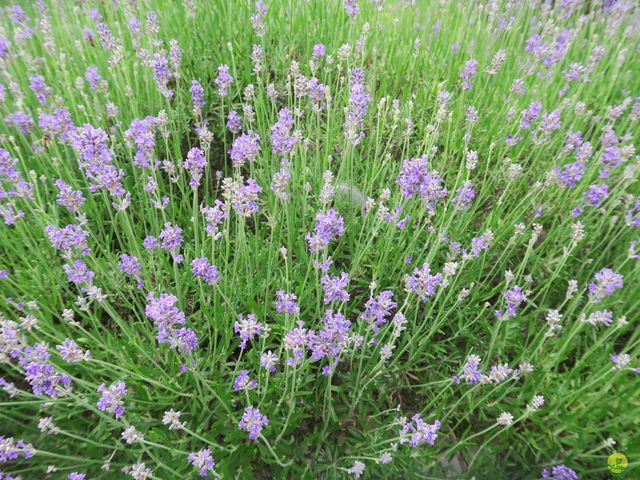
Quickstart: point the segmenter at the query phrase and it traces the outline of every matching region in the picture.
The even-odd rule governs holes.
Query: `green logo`
[[[607,462],[609,470],[611,474],[616,475],[624,473],[628,468],[628,459],[624,454],[620,453],[614,453],[609,456]]]

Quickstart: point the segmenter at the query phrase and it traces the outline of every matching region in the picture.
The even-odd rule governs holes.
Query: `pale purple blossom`
[[[128,393],[125,382],[120,380],[108,387],[104,384],[102,384],[98,387],[97,392],[102,394],[97,404],[99,410],[114,414],[116,418],[121,417],[125,410],[124,403],[124,398]]]
[[[266,415],[263,415],[260,410],[252,406],[249,406],[245,408],[242,418],[238,424],[239,428],[249,433],[249,438],[252,440],[256,440],[260,436],[264,426],[268,425],[269,421]]]
[[[260,335],[265,327],[262,323],[258,322],[254,314],[242,315],[244,314],[239,314],[237,320],[234,325],[234,332],[239,335],[241,340],[240,347],[241,349],[245,349],[249,340],[253,339],[256,336]]]
[[[313,233],[308,232],[305,237],[309,246],[310,253],[316,253],[328,247],[329,243],[337,239],[343,235],[344,231],[344,221],[334,209],[330,209],[325,213],[321,212],[316,215],[316,222]]]
[[[365,310],[360,316],[360,318],[366,321],[372,328],[374,332],[378,332],[380,328],[388,319],[390,317],[397,306],[397,303],[392,300],[393,296],[393,292],[390,290],[383,291],[375,297],[372,295],[366,303],[365,306]]]
[[[229,67],[226,65],[220,65],[218,68],[218,74],[215,80],[215,83],[218,88],[218,92],[221,97],[225,97],[227,95],[229,86],[231,85],[234,79],[229,73]]]
[[[215,464],[215,462],[211,454],[211,450],[207,448],[208,449],[203,449],[197,452],[193,452],[188,455],[188,461],[195,467],[199,469],[199,475],[203,477],[207,476],[210,471],[213,471]]]
[[[432,424],[426,424],[419,414],[415,414],[410,420],[406,419],[401,420],[400,439],[400,443],[407,443],[412,447],[416,447],[426,443],[427,444],[432,446],[434,445],[438,435],[437,433],[441,426],[440,422],[437,420]]]
[[[191,178],[188,185],[192,188],[197,188],[200,184],[201,180],[203,176],[204,170],[207,165],[207,161],[203,150],[197,147],[193,147],[188,151],[186,160],[184,163],[184,167],[190,174]]]
[[[364,85],[365,77],[364,71],[355,67],[351,72],[351,78],[349,102],[344,124],[344,135],[349,144],[356,146],[359,145],[365,134],[363,130],[364,126],[364,118],[368,112],[368,108],[371,98]]]
[[[251,163],[255,161],[261,150],[259,142],[261,140],[259,135],[249,131],[235,139],[230,150],[228,152],[233,162],[233,166],[239,168],[243,166],[248,162]]]
[[[609,268],[604,268],[594,275],[594,281],[589,284],[589,294],[590,300],[594,303],[599,303],[606,297],[613,294],[616,289],[621,289],[623,286],[623,276],[615,272]]]
[[[330,303],[336,301],[345,302],[349,300],[350,296],[346,289],[349,284],[349,275],[345,272],[341,272],[340,276],[332,277],[325,275],[320,279],[324,290],[324,303],[328,305]]]
[[[430,266],[425,262],[420,269],[415,268],[412,275],[404,275],[405,289],[419,295],[423,302],[427,302],[428,298],[436,295],[437,289],[443,284],[443,276],[440,272],[432,276]]]
[[[297,302],[297,298],[295,294],[291,293],[287,293],[283,290],[278,290],[276,293],[276,298],[275,305],[277,313],[285,313],[293,315],[297,315],[301,312]]]
[[[473,77],[476,75],[478,62],[473,58],[466,61],[463,69],[458,76],[462,79],[462,87],[465,91],[471,89],[473,85],[472,82]]]
[[[193,260],[191,264],[192,268],[192,272],[195,277],[200,278],[207,284],[212,286],[217,284],[220,280],[220,275],[218,270],[216,266],[210,263],[206,257],[201,257]]]
[[[233,390],[238,391],[245,390],[254,389],[258,386],[258,382],[254,379],[250,378],[248,370],[241,370],[234,380]]]

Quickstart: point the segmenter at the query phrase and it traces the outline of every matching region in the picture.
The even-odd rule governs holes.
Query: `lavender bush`
[[[607,477],[607,457],[615,451],[627,454],[633,471],[639,467],[640,278],[640,157],[634,148],[640,134],[640,8],[627,0],[502,2],[374,0],[279,1],[86,1],[34,0],[0,8],[0,435],[0,479],[132,479],[239,478],[591,479]]]

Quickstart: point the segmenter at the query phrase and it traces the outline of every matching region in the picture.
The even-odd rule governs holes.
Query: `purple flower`
[[[351,71],[351,84],[350,89],[349,104],[345,118],[344,127],[344,134],[349,144],[356,146],[360,143],[365,134],[362,130],[364,127],[364,118],[368,111],[368,105],[371,100],[371,96],[367,92],[364,84],[365,74],[361,69],[355,68]]]
[[[539,116],[542,109],[541,103],[537,102],[532,102],[529,107],[523,110],[521,117],[520,126],[521,129],[526,130],[530,128],[532,124]]]
[[[249,178],[245,184],[238,182],[233,182],[233,190],[230,191],[229,200],[232,207],[238,214],[245,217],[249,217],[260,210],[258,205],[259,195],[262,191],[262,189],[253,178]]]
[[[58,137],[65,143],[70,142],[70,134],[75,130],[75,126],[72,121],[69,111],[63,108],[55,109],[54,114],[50,114],[42,112],[40,113],[38,123],[39,127],[43,129],[44,134],[46,139],[53,139]]]
[[[187,155],[187,159],[184,163],[184,168],[189,171],[191,178],[189,185],[190,187],[195,188],[199,186],[203,175],[204,170],[207,165],[207,162],[203,150],[194,146],[189,151]]]
[[[227,90],[233,81],[233,77],[229,73],[229,67],[226,65],[220,65],[218,68],[218,75],[215,81],[216,86],[218,87],[218,91],[221,97],[225,97],[228,93]]]
[[[141,120],[136,119],[132,121],[130,127],[124,134],[125,139],[131,144],[135,145],[137,149],[133,162],[135,166],[143,168],[150,168],[154,166],[153,154],[155,147],[155,135],[157,118],[148,116]]]
[[[79,213],[81,208],[86,200],[80,190],[73,190],[71,186],[59,179],[53,183],[61,190],[56,196],[56,203],[65,207],[71,212],[75,213]]]
[[[276,154],[285,155],[292,151],[296,143],[295,137],[291,136],[290,131],[293,126],[294,120],[289,109],[283,107],[278,114],[278,121],[271,127],[272,135],[272,140],[273,150]]]
[[[233,162],[233,166],[239,168],[243,166],[247,162],[254,162],[261,149],[259,144],[260,136],[250,131],[235,139],[230,150],[228,152]]]
[[[260,356],[260,366],[266,369],[271,373],[275,373],[277,364],[280,358],[270,350]]]
[[[9,152],[4,149],[0,148],[0,187],[5,183],[10,184],[9,188],[5,191],[0,188],[0,195],[0,199],[23,198],[28,200],[32,198],[32,184],[24,180],[21,173],[16,167],[18,163],[18,159],[12,158]],[[12,209],[11,202],[5,206]],[[22,216],[21,211],[17,217]],[[0,205],[0,212],[2,209]]]
[[[84,261],[80,260],[75,260],[71,265],[67,264],[63,266],[69,282],[75,283],[77,285],[86,284],[91,285],[95,274],[93,271],[88,268]]]
[[[506,304],[506,308],[504,312],[497,310],[495,312],[495,316],[500,320],[507,320],[516,316],[517,312],[516,310],[521,304],[527,300],[529,293],[524,291],[519,286],[515,285],[512,289],[508,290],[504,293],[504,299]]]
[[[246,317],[242,314],[238,314],[238,320],[234,325],[234,332],[239,335],[241,339],[240,348],[245,349],[248,341],[261,334],[264,328],[263,324],[257,321],[255,315],[249,313]]]
[[[141,279],[141,266],[137,258],[137,257],[126,254],[122,254],[119,261],[118,266],[120,270],[124,273],[134,276],[137,281],[138,288],[143,288],[143,283]]]
[[[349,300],[350,296],[346,289],[349,283],[349,275],[345,272],[341,272],[340,276],[332,277],[325,275],[320,279],[324,290],[324,303],[328,304],[334,301],[340,301],[345,302]]]
[[[192,100],[193,110],[199,113],[205,104],[204,97],[204,90],[201,84],[197,81],[193,80],[191,85],[190,90]]]
[[[22,332],[19,324],[10,320],[0,320],[0,357],[5,358],[17,358],[21,353],[26,342],[26,338]]]
[[[572,163],[567,164],[561,167],[556,167],[555,171],[561,186],[573,188],[582,177],[586,171],[586,167],[582,161],[577,161]]]
[[[404,276],[405,288],[420,296],[423,302],[426,302],[428,298],[434,295],[443,282],[443,276],[440,272],[433,275],[430,274],[431,270],[429,265],[425,262],[420,269],[415,268],[413,274]]]
[[[114,414],[117,419],[125,412],[123,397],[128,393],[124,381],[120,380],[108,387],[104,384],[100,385],[97,390],[102,395],[97,404],[99,410]]]
[[[38,75],[33,75],[29,78],[30,82],[30,87],[36,96],[41,105],[45,105],[47,103],[47,99],[51,94],[51,89],[46,85],[42,76]]]
[[[62,394],[63,389],[71,390],[71,377],[65,374],[63,375],[56,373],[52,364],[48,363],[49,358],[49,354],[47,350],[49,344],[38,343],[26,348],[19,359],[20,365],[24,368],[25,379],[30,385],[35,395],[47,395],[54,398]]]
[[[407,198],[411,198],[415,195],[419,195],[429,210],[432,210],[438,199],[447,195],[447,190],[442,184],[443,180],[436,171],[430,171],[426,154],[416,159],[405,160],[397,180],[403,194]]]
[[[68,257],[75,254],[82,255],[87,255],[91,252],[87,244],[87,239],[90,234],[79,225],[69,224],[61,228],[52,225],[45,227],[45,231],[53,247],[63,251],[63,257]]]
[[[508,363],[502,363],[504,364],[499,364],[491,366],[490,371],[488,378],[491,382],[496,383],[500,383],[506,380],[514,371],[513,369],[509,368]]]
[[[259,383],[254,379],[250,379],[249,372],[248,370],[241,370],[234,380],[233,389],[236,391],[255,389]]]
[[[610,356],[610,360],[615,364],[614,368],[619,369],[624,369],[630,362],[630,356],[627,354],[622,353],[620,354],[615,354]]]
[[[313,48],[313,56],[317,59],[321,58],[325,56],[325,46],[322,44],[315,44]]]
[[[307,346],[311,352],[314,361],[318,361],[323,358],[328,358],[335,361],[342,351],[348,341],[348,335],[351,322],[345,318],[342,313],[331,310],[327,310],[322,320],[323,324],[322,329],[317,332],[310,330],[307,334]]]
[[[364,473],[365,469],[365,465],[362,461],[357,460],[353,462],[352,466],[347,469],[346,468],[346,472],[353,476],[356,480],[360,478]]]
[[[228,114],[226,126],[232,133],[236,134],[240,132],[242,128],[242,122],[240,117],[236,111],[232,110]]]
[[[636,228],[640,227],[640,195],[638,195],[628,208],[625,213],[625,221],[626,225],[632,227],[636,227]]]
[[[93,127],[86,123],[83,127],[79,127],[72,135],[72,145],[79,157],[79,166],[84,172],[90,182],[90,188],[92,192],[97,190],[104,189],[108,190],[113,197],[121,197],[126,193],[120,182],[125,173],[111,164],[113,156],[113,151],[107,147],[108,137],[103,129]]]
[[[173,91],[167,87],[171,78],[171,72],[169,68],[169,62],[166,55],[163,50],[163,52],[154,53],[154,57],[150,63],[153,70],[153,77],[157,85],[160,92],[167,98],[171,98],[173,95]]]
[[[74,472],[68,474],[68,480],[85,480],[86,478],[86,474],[82,473]]]
[[[219,226],[224,220],[228,218],[228,208],[226,204],[220,200],[216,199],[213,207],[205,205],[201,208],[201,212],[205,218],[206,224],[205,228],[208,235],[210,235],[216,239],[222,235],[219,231]]]
[[[323,111],[326,106],[325,97],[328,91],[328,86],[323,84],[315,77],[312,77],[307,83],[307,92],[312,102],[312,110],[315,112],[319,112]]]
[[[9,55],[10,51],[11,43],[8,39],[4,37],[0,37],[0,59],[7,59]]]
[[[463,80],[462,87],[464,90],[468,90],[472,88],[473,84],[472,83],[472,79],[475,75],[477,71],[477,67],[478,63],[476,59],[468,59],[464,65],[464,69],[460,72],[459,77]]]
[[[272,183],[270,186],[271,189],[279,199],[283,201],[288,201],[289,195],[287,191],[290,179],[291,179],[291,174],[288,168],[288,163],[285,159],[281,159],[281,165],[280,169],[275,173],[272,178]]]
[[[490,229],[486,232],[480,236],[472,238],[470,247],[471,245],[470,253],[464,252],[470,255],[473,259],[474,258],[478,257],[482,251],[487,251],[491,245],[493,241],[493,235]]]
[[[85,78],[89,84],[91,90],[96,91],[99,87],[102,80],[98,70],[98,66],[89,66],[86,70],[85,74]]]
[[[142,25],[140,21],[136,16],[133,16],[129,19],[128,24],[129,28],[134,36],[135,37],[140,35],[141,31]]]
[[[173,328],[174,324],[185,324],[185,314],[178,309],[175,305],[178,300],[174,295],[163,293],[156,298],[154,292],[150,292],[147,297],[148,304],[145,309],[145,314],[155,322],[157,328],[162,331],[166,332]]]
[[[147,236],[143,241],[143,246],[150,252],[159,247],[159,243],[156,237],[151,236]]]
[[[426,424],[419,414],[415,414],[411,419],[412,420],[403,419],[400,431],[400,443],[407,443],[412,447],[416,447],[425,443],[433,446],[437,438],[437,432],[441,426],[440,422],[437,420],[432,424]]]
[[[552,480],[578,480],[578,477],[575,471],[570,468],[563,465],[558,465],[553,467],[550,473],[547,469],[543,470],[541,474],[543,478],[549,478]]]
[[[308,232],[305,237],[309,245],[309,252],[316,253],[326,248],[330,242],[335,240],[343,235],[344,231],[344,221],[335,210],[330,209],[325,213],[320,212],[316,216],[316,223],[313,233]]]
[[[476,124],[479,118],[478,113],[476,108],[472,106],[470,106],[466,109],[465,114],[465,122],[469,124],[470,125]]]
[[[191,264],[192,268],[192,272],[195,277],[200,278],[207,284],[212,286],[216,284],[220,281],[220,275],[215,265],[211,265],[206,257],[202,257],[193,260]]]
[[[293,355],[293,358],[287,358],[287,364],[291,366],[298,365],[304,358],[304,354],[308,336],[307,330],[304,327],[304,321],[297,321],[298,326],[285,334],[284,341],[283,343],[286,350],[291,351]]]
[[[381,326],[386,323],[387,319],[393,312],[397,306],[397,303],[392,300],[393,296],[393,292],[390,290],[383,291],[376,297],[371,296],[365,305],[365,311],[361,314],[360,318],[366,321],[372,328],[374,332],[378,332]]]
[[[89,351],[85,351],[80,348],[76,342],[68,338],[66,338],[62,344],[56,346],[56,348],[59,352],[62,359],[67,362],[71,363],[75,363],[89,359],[90,355]]]
[[[265,32],[265,27],[263,23],[263,19],[266,13],[268,6],[262,1],[258,0],[255,4],[256,9],[256,13],[250,17],[250,20],[255,32],[258,37],[262,37]]]
[[[245,408],[242,418],[238,424],[239,428],[249,433],[249,438],[252,440],[256,440],[260,436],[264,426],[268,425],[269,422],[267,417],[261,414],[260,410],[251,406]]]
[[[482,377],[482,373],[479,366],[481,359],[476,355],[468,355],[465,363],[462,368],[462,378],[469,384],[475,384],[479,382]]]
[[[595,274],[595,281],[590,283],[588,287],[590,300],[594,303],[599,303],[607,296],[613,294],[615,290],[623,288],[623,275],[616,273],[611,269],[605,268]]]
[[[159,238],[161,241],[161,247],[166,250],[177,251],[181,246],[183,239],[182,234],[182,230],[179,226],[171,224],[172,223],[168,222],[164,224],[164,229],[160,232]]]
[[[608,185],[604,184],[596,185],[598,184],[593,184],[588,187],[587,192],[584,192],[583,197],[588,204],[595,207],[600,205],[604,199],[608,198]]]
[[[145,308],[145,312],[146,316],[153,320],[157,330],[156,338],[159,343],[168,344],[172,349],[176,348],[179,352],[189,355],[198,345],[198,340],[196,334],[191,329],[182,327],[177,327],[185,324],[185,314],[175,306],[178,300],[174,295],[162,293],[156,298],[154,292],[150,292],[147,297],[148,304]]]
[[[14,437],[10,437],[0,436],[0,463],[4,463],[9,461],[18,459],[21,455],[26,459],[32,457],[36,452],[32,445],[26,443],[22,440],[15,441]],[[17,480],[17,477],[5,476],[5,480]]]
[[[254,73],[258,74],[262,71],[263,55],[263,49],[261,45],[254,44],[252,47],[251,60],[253,65],[253,69]]]
[[[469,206],[475,197],[476,193],[474,188],[470,181],[466,181],[461,188],[456,189],[456,196],[453,200],[453,204],[455,205],[458,210],[466,210]]]
[[[197,349],[198,345],[198,339],[196,333],[190,329],[184,327],[173,331],[172,335],[169,339],[170,348],[175,349],[188,356],[192,351]]]
[[[613,313],[608,310],[601,310],[593,312],[587,317],[583,314],[580,318],[582,322],[587,323],[592,326],[603,325],[607,327],[610,326],[613,320]]]
[[[560,111],[561,110],[557,109],[543,116],[541,121],[540,128],[534,132],[534,137],[537,142],[545,142],[549,140],[552,132],[559,129],[561,125],[560,122]]]
[[[149,468],[143,463],[135,463],[125,472],[135,480],[147,480],[153,475],[153,471]]]
[[[620,147],[619,149],[616,145],[611,145],[604,148],[603,152],[600,157],[600,163],[606,168],[611,168],[620,165],[622,160]]]
[[[344,0],[344,7],[347,14],[353,19],[358,15],[359,11],[359,9],[358,0]]]
[[[199,469],[199,475],[203,477],[207,476],[208,472],[214,470],[215,462],[211,455],[211,450],[207,448],[208,449],[203,449],[197,452],[193,452],[188,455],[188,461],[195,467]]]
[[[4,120],[8,125],[19,129],[22,133],[26,135],[30,134],[33,130],[35,125],[33,119],[30,115],[26,114],[20,110],[19,110],[5,116]]]
[[[283,290],[278,290],[276,294],[275,308],[278,313],[285,313],[293,315],[298,315],[300,311],[297,301],[296,295],[292,293],[287,293]]]

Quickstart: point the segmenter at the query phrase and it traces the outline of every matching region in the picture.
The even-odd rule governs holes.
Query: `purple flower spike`
[[[266,415],[262,415],[259,409],[255,408],[252,405],[245,408],[243,416],[238,425],[243,430],[249,433],[249,438],[252,440],[256,440],[260,436],[264,426],[268,425],[269,421]]]

